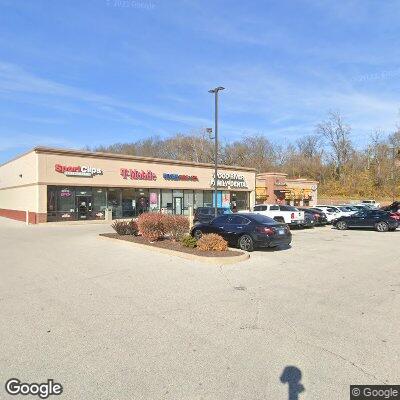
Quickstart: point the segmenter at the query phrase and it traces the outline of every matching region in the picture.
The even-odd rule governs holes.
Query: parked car
[[[345,207],[354,213],[358,212],[362,208],[362,209],[366,209],[366,207],[362,206],[360,206],[361,208],[357,208],[357,207],[351,204],[340,204],[339,207]]]
[[[327,224],[328,223],[327,218],[324,212],[316,209],[315,208],[297,207],[300,211],[304,211],[305,215],[305,219],[307,216],[307,214],[312,214],[314,218],[314,226],[322,226]]]
[[[379,203],[374,200],[363,200],[362,199],[361,204],[370,205],[368,206],[373,206],[375,208],[380,208],[380,203]]]
[[[255,205],[253,209],[253,213],[260,214],[271,218],[279,222],[285,223],[292,227],[297,226],[301,227],[304,223],[304,212],[299,210],[295,207],[289,205],[267,204],[262,204],[260,205]]]
[[[195,210],[194,215],[194,223],[201,222],[208,222],[215,218],[215,208],[213,207],[199,207]],[[220,207],[222,208],[218,208],[218,215],[229,214],[233,213],[232,212],[229,208],[224,208]]]
[[[400,202],[396,201],[394,202],[388,206],[384,207],[381,208],[382,211],[388,211],[393,219],[394,219],[399,222],[400,222]]]
[[[400,222],[400,212],[389,212],[391,217],[392,218],[398,222],[399,224]]]
[[[335,208],[339,209],[340,213],[341,211],[341,216],[349,216],[354,214],[358,212],[358,210],[352,209],[350,207],[342,205],[337,205],[339,206],[335,206]]]
[[[221,235],[231,245],[237,246],[242,250],[247,251],[251,251],[255,248],[262,247],[276,247],[282,245],[289,245],[293,239],[289,228],[286,224],[278,222],[268,217],[258,214],[251,213],[245,214],[239,214],[227,214],[219,216],[207,223],[200,223],[195,225],[191,231],[191,235],[198,240],[203,234],[214,233]]]
[[[398,222],[393,218],[391,216],[389,212],[378,210],[364,210],[350,216],[344,216],[337,219],[333,222],[333,226],[340,230],[344,230],[350,228],[373,228],[379,232],[394,231],[398,226]]]
[[[400,202],[398,201],[394,201],[394,202],[387,206],[381,208],[381,210],[395,212],[399,212],[400,210]]]
[[[318,205],[314,208],[325,213],[328,223],[332,223],[332,221],[340,217],[341,215],[340,211],[334,207],[332,206]]]
[[[352,205],[350,206],[358,210],[359,211],[368,211],[373,209],[374,208],[370,206],[365,204],[363,205],[357,204]]]

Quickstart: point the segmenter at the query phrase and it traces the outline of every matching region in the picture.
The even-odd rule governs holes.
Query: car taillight
[[[258,226],[257,228],[256,226],[256,231],[267,235],[273,235],[275,232],[276,231],[272,228],[260,226]]]
[[[295,214],[293,213],[291,213],[291,218],[292,220],[295,219]]]

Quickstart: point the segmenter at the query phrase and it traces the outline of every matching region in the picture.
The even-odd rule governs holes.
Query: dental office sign
[[[55,171],[61,173],[62,173],[67,176],[80,177],[92,177],[96,175],[100,175],[104,174],[102,169],[89,166],[67,166],[59,164],[55,164]]]
[[[248,188],[247,183],[243,175],[238,174],[234,172],[233,173],[223,172],[218,172],[217,185],[217,187],[234,188]],[[211,180],[211,186],[214,187],[215,185],[215,172]]]

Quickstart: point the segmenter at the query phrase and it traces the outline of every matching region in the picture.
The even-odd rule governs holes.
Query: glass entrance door
[[[89,196],[76,196],[76,206],[77,210],[78,220],[82,220],[89,219],[91,215],[92,204],[91,203],[91,197]]]
[[[183,213],[183,209],[182,205],[183,202],[181,197],[174,197],[174,214],[181,215]]]

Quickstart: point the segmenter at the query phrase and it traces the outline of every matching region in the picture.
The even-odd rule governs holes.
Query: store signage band
[[[100,175],[104,174],[102,169],[88,166],[67,166],[59,164],[55,164],[55,171],[59,173],[62,173],[67,176],[82,177],[92,177],[96,175]]]

